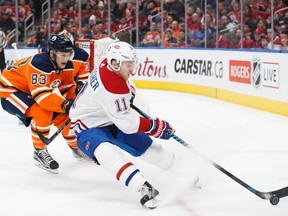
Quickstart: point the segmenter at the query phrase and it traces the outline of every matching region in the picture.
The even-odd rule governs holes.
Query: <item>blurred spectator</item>
[[[52,34],[58,34],[63,30],[62,27],[61,23],[60,22],[54,25]]]
[[[240,10],[239,3],[237,2],[235,2],[232,7],[233,7],[232,11],[229,12],[228,15],[231,21],[231,22],[236,23],[240,23],[240,17],[241,19]]]
[[[236,30],[235,35],[235,39],[233,43],[232,48],[241,48],[241,42],[242,44],[241,35],[241,29],[239,28],[237,29]]]
[[[279,0],[275,0],[274,3],[274,11],[277,11],[282,9],[288,6],[284,3],[285,1],[287,5],[287,1]],[[285,14],[285,10],[281,11],[283,12],[280,12],[282,16]]]
[[[10,33],[14,28],[15,30],[15,21],[13,20],[12,19],[7,12],[2,12],[2,20],[0,20],[0,28],[2,28],[2,29],[5,33],[6,35]]]
[[[227,14],[229,12],[227,10],[225,1],[219,1],[218,5],[218,9],[219,17],[223,17],[222,16]]]
[[[179,34],[180,29],[178,21],[174,20],[171,25],[171,29],[172,31],[173,37],[177,38],[178,36],[178,32]]]
[[[262,49],[269,49],[268,47],[269,41],[270,43],[270,38],[266,35],[262,35],[261,38],[261,43]]]
[[[58,8],[56,10],[59,16],[63,19],[64,19],[68,20],[69,12],[69,11],[66,7],[65,3],[60,1],[58,5]]]
[[[82,27],[81,32],[81,33],[79,37],[81,39],[91,39],[93,38],[93,34],[91,30],[90,31],[89,26],[90,25],[86,24]]]
[[[31,12],[31,8],[27,5],[25,0],[20,0],[18,8],[18,27],[21,33],[20,36],[19,40],[20,39],[21,40],[25,39],[23,38],[24,34],[24,21],[28,16]]]
[[[192,34],[201,27],[201,19],[199,18],[199,14],[195,12],[191,17],[188,17],[187,24],[188,28],[191,32],[191,34]]]
[[[88,25],[89,30],[94,34],[97,32],[96,23],[96,17],[93,13],[89,18]]]
[[[241,30],[242,29],[238,28],[235,33],[235,39],[233,43],[232,48],[241,48],[241,42],[242,44],[242,48],[249,49],[251,48],[252,41],[250,37],[248,37],[243,34],[243,38],[241,41]],[[226,48],[228,48],[227,46]]]
[[[79,6],[78,3],[74,3],[74,4],[68,7],[68,12],[69,10],[68,14],[69,18],[76,17],[78,17]]]
[[[163,46],[166,47],[172,47],[177,43],[177,39],[173,37],[172,32],[172,30],[171,29],[167,29],[165,33]]]
[[[165,25],[164,25],[166,29],[172,28],[171,27],[173,21],[173,17],[168,15],[166,20],[165,21]]]
[[[282,31],[280,33],[281,43],[280,50],[287,50],[288,49],[287,38],[287,34],[288,32]]]
[[[29,5],[27,5],[25,0],[20,0],[19,3],[20,3],[19,6],[18,12],[19,20],[17,20],[21,23],[23,23],[25,19],[25,18],[29,17],[28,16],[31,12],[31,7],[30,9]]]
[[[257,24],[257,28],[260,29],[264,30],[262,31],[265,32],[266,32],[266,21],[262,19],[259,19]]]
[[[216,30],[216,25],[214,21],[213,22],[213,18],[211,14],[206,14],[206,15],[202,17],[202,21],[201,22],[205,24],[205,17],[207,20],[207,26],[211,32],[217,31]]]
[[[120,19],[122,16],[126,8],[126,2],[125,4],[123,0],[120,0],[118,4],[115,5],[113,12],[114,21],[117,25],[119,23]]]
[[[252,32],[256,29],[256,22],[258,22],[254,19],[253,19],[252,15],[253,17],[253,12],[250,6],[251,5],[245,5],[244,8],[243,23],[247,24]]]
[[[101,23],[99,23],[96,28],[96,33],[94,34],[94,38],[96,39],[100,39],[106,37],[108,37],[108,33],[107,32],[104,28],[104,25]]]
[[[152,1],[149,3],[148,3],[147,7],[144,13],[144,15],[148,18],[146,19],[150,22],[154,21],[152,22],[160,22],[161,20],[161,16],[162,14],[159,5],[156,4],[156,2]]]
[[[6,0],[6,4],[4,7],[3,5],[2,12],[6,14],[14,21],[15,21],[15,6],[13,1],[12,0],[8,0],[7,2]]]
[[[95,14],[97,23],[100,22],[98,23],[103,23],[107,22],[108,14],[108,12],[106,8],[104,8],[104,4],[103,1],[99,1],[97,9],[95,10]]]
[[[183,21],[185,9],[183,3],[182,3],[178,0],[171,0],[167,1],[167,0],[166,1],[164,4],[164,10],[166,10],[168,14],[172,16],[174,20],[181,21]]]
[[[200,47],[205,47],[205,40],[207,44],[206,44],[208,48],[210,45],[210,41],[212,38],[212,34],[209,29],[206,32],[206,40],[205,37],[205,27],[204,23],[202,23],[199,29],[198,29],[193,33],[191,46]]]
[[[218,40],[218,48],[231,48],[231,42],[227,37],[225,34],[221,34]]]
[[[231,22],[230,17],[226,15],[223,15],[221,18],[221,28],[220,26],[221,32],[231,32],[235,31],[236,24],[235,26],[235,24]]]
[[[180,30],[178,34],[178,36],[176,44],[173,46],[178,47],[187,47],[191,45],[191,41],[190,38],[187,38],[187,40],[185,40],[185,32],[184,30]]]
[[[256,19],[261,18],[266,19],[271,13],[269,6],[269,1],[265,0],[256,0],[252,2],[250,6],[251,6],[253,13],[253,18]]]
[[[254,39],[251,45],[251,48],[254,49],[259,49],[263,48],[261,42],[261,37],[264,33],[263,29],[257,28],[254,32]]]
[[[120,20],[120,22],[117,26],[117,31],[122,31],[120,32],[128,31],[131,27],[132,26],[128,25],[126,18],[127,17],[122,17]]]
[[[270,42],[268,44],[268,49],[276,50],[280,50],[281,44],[281,40],[280,36],[277,35],[275,31],[273,31],[274,33],[272,38],[272,31],[271,27],[269,28],[267,28],[267,35],[270,39]]]
[[[160,33],[157,29],[157,24],[154,22],[152,22],[151,25],[151,30],[146,33],[141,43],[141,45],[146,47],[151,46],[159,46],[159,45],[161,42],[161,40],[158,40],[161,38]]]
[[[125,16],[127,25],[131,27],[132,28],[136,27],[135,26],[135,22],[136,22],[134,15],[133,17],[132,14],[130,10],[128,9],[126,9],[124,14],[123,15],[124,18]]]
[[[135,7],[132,2],[127,2],[126,7],[126,8],[123,12],[122,16],[126,16],[126,13],[127,9],[131,12],[131,16],[135,17],[136,13],[136,11]]]
[[[27,46],[30,47],[43,47],[47,46],[48,37],[47,30],[43,28],[41,29],[42,30],[36,31],[34,35],[28,38],[27,42]]]

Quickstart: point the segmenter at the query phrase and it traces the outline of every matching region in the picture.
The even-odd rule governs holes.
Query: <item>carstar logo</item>
[[[243,83],[247,84],[251,84],[251,65],[250,61],[234,60],[230,60],[229,63],[229,80],[235,82]]]

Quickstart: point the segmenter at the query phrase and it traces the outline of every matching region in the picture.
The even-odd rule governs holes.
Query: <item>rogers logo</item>
[[[251,62],[249,61],[234,60],[230,60],[229,63],[229,80],[235,82],[250,84],[251,84]]]

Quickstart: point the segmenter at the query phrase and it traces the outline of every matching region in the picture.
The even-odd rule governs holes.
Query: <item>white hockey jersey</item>
[[[89,128],[102,127],[114,124],[125,133],[129,134],[139,132],[144,132],[149,130],[150,126],[150,120],[140,117],[136,112],[132,112],[130,108],[130,101],[132,96],[129,81],[126,82],[123,78],[112,71],[107,66],[107,61],[105,58],[100,65],[94,69],[94,70],[90,75],[87,82],[78,95],[71,109],[69,114],[71,121],[70,133],[80,132]]]

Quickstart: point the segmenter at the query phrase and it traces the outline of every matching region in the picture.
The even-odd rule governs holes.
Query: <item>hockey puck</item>
[[[270,198],[270,203],[273,205],[277,205],[278,204],[280,199],[279,198],[278,196],[274,195],[273,194]]]

